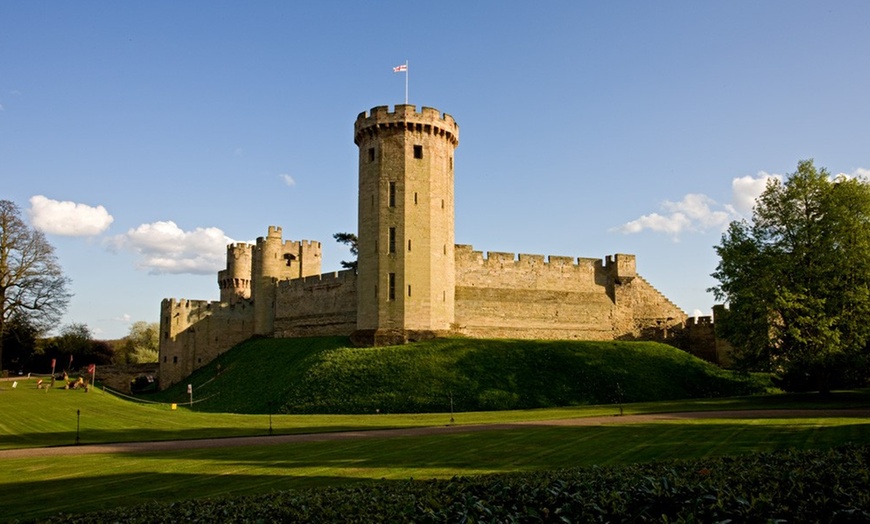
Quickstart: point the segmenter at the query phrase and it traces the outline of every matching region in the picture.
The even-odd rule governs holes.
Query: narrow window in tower
[[[389,200],[388,205],[392,208],[396,207],[396,182],[389,182]]]
[[[395,254],[396,250],[396,227],[389,227],[389,235],[388,252],[391,254]]]
[[[410,253],[411,249],[411,241],[409,238],[408,243],[408,250]]]
[[[423,157],[423,146],[421,145],[414,145],[414,158],[417,159],[422,159]]]
[[[177,364],[178,360],[178,358],[179,357],[175,356],[173,358],[173,363],[176,364]]]
[[[449,168],[452,172],[453,168],[453,157],[449,157]]]
[[[168,357],[164,356],[163,361],[165,363],[167,362],[167,358]]]
[[[411,297],[411,285],[408,285],[408,297]]]
[[[415,191],[414,196],[414,204],[417,205],[418,201],[418,195]]]
[[[442,198],[441,203],[441,208],[444,209],[445,207],[445,202]]]
[[[388,301],[395,301],[396,297],[395,296],[395,273],[388,273]]]
[[[443,253],[444,255],[448,254],[446,252],[446,244],[444,244],[443,247]]]
[[[443,291],[442,294],[442,301],[446,302],[446,291]]]
[[[374,290],[374,294],[375,298],[378,298],[378,287],[379,286],[375,285]]]
[[[369,162],[373,162],[375,159],[375,150],[373,147],[368,149],[368,158]]]

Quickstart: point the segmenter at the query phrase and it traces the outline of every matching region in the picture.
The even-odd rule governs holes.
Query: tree
[[[69,370],[84,367],[91,363],[100,365],[111,364],[114,355],[114,351],[109,342],[94,340],[90,328],[84,323],[73,323],[63,327],[59,336],[49,338],[42,340],[39,352],[42,360],[47,361],[55,358],[60,367]]]
[[[19,209],[12,201],[0,200],[0,335],[6,332],[7,323],[15,317],[41,331],[49,330],[60,317],[68,304],[70,295],[67,291],[69,280],[65,277],[55,256],[53,247],[47,241],[43,233],[27,226],[21,218]],[[4,361],[2,341],[4,337],[0,336],[0,370]]]
[[[833,180],[825,169],[817,169],[809,160],[800,162],[797,170],[783,182],[772,180],[757,201],[751,222],[743,221],[732,222],[716,248],[720,261],[712,276],[720,283],[711,289],[718,300],[728,302],[729,312],[716,329],[735,347],[735,362],[748,369],[763,369],[777,372],[787,389],[824,389],[868,379],[867,359],[870,336],[870,215],[870,183],[864,179],[840,177]]]
[[[137,321],[131,325],[129,333],[125,338],[122,353],[115,359],[125,364],[152,363],[158,361],[159,343],[159,324],[142,321]]]
[[[334,239],[338,242],[348,246],[351,254],[355,257],[358,257],[358,236],[352,233],[340,232],[333,235]],[[351,261],[340,261],[343,268],[356,270],[358,266],[358,260],[353,260]]]
[[[3,357],[5,369],[34,370],[34,360],[38,343],[39,332],[23,319],[14,315],[6,324],[2,337]]]

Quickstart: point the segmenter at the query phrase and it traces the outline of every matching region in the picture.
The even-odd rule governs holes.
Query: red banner
[[[94,374],[95,372],[95,364],[92,363],[88,365],[87,372],[91,374]]]

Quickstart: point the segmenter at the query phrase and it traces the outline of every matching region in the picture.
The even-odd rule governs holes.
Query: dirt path
[[[440,435],[521,428],[531,426],[593,426],[613,424],[636,424],[671,420],[704,419],[816,418],[820,417],[853,418],[870,418],[870,408],[834,410],[770,410],[689,412],[619,416],[605,416],[476,425],[458,425],[372,430],[346,431],[323,433],[202,439],[104,444],[0,450],[0,459],[64,456],[92,454],[133,453],[194,449],[283,444],[288,443],[334,441],[368,438],[390,438],[412,436]]]

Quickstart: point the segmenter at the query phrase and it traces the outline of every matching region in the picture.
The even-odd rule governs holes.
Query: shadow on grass
[[[344,440],[152,452],[130,452],[51,459],[6,461],[1,477],[0,507],[4,508],[4,518],[32,519],[62,511],[76,513],[149,502],[264,493],[280,490],[340,485],[368,479],[425,479],[480,474],[548,470],[581,466],[628,464],[673,459],[691,459],[744,454],[788,448],[828,448],[849,443],[870,443],[870,423],[847,423],[819,426],[813,418],[803,423],[755,423],[743,420],[707,422],[635,424],[596,426],[520,426],[511,429],[391,438],[357,438]],[[51,476],[45,480],[34,480],[36,475]]]
[[[78,442],[76,431],[27,433],[12,435],[0,435],[0,451],[4,450],[81,445],[128,443],[139,442],[161,442],[179,440],[214,439],[241,437],[260,437],[270,435],[268,423],[261,428],[245,428],[205,427],[173,430],[113,429],[82,429],[78,434]],[[329,426],[302,426],[294,428],[281,427],[273,429],[272,435],[299,435],[388,429],[392,429],[387,426],[373,428],[353,425],[343,426],[331,425]]]
[[[221,475],[166,473],[137,473],[44,481],[24,481],[5,488],[0,495],[0,505],[3,509],[2,522],[28,521],[40,519],[61,513],[76,514],[133,506],[154,502],[169,502],[200,498],[245,496],[281,490],[347,485],[367,480],[329,476],[297,478],[284,476],[265,479],[262,475]]]

